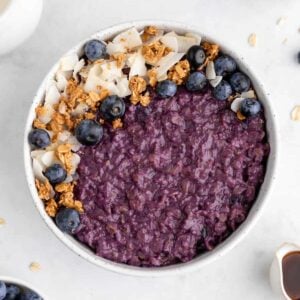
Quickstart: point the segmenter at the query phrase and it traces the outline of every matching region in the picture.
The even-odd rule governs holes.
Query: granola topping
[[[187,61],[186,59],[179,62],[174,66],[171,68],[168,74],[168,78],[173,81],[178,85],[180,85],[184,83],[188,76],[190,72],[190,66],[188,60]]]

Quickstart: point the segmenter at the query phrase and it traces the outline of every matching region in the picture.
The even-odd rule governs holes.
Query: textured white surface
[[[143,1],[138,0],[116,1],[47,0],[44,4],[44,10],[40,24],[34,35],[18,49],[8,55],[0,57],[0,192],[0,216],[8,223],[0,228],[0,275],[16,276],[38,286],[51,300],[108,299],[152,300],[197,299],[276,299],[270,289],[268,281],[268,270],[275,250],[283,241],[300,241],[299,233],[300,229],[300,185],[298,179],[300,172],[300,124],[290,121],[290,112],[295,104],[300,104],[299,80],[300,76],[300,66],[296,61],[296,54],[300,49],[299,16],[300,2],[296,0],[272,0],[257,1],[235,0],[188,0],[183,2],[176,0],[161,0]],[[33,96],[43,77],[60,55],[83,38],[104,27],[124,21],[149,18],[174,20],[196,25],[202,31],[224,42],[242,55],[265,85],[265,89],[270,93],[280,126],[281,150],[279,171],[275,190],[259,222],[246,238],[233,250],[220,260],[194,273],[179,277],[148,279],[121,276],[98,268],[79,258],[58,241],[42,221],[34,206],[24,178],[22,147],[24,123]],[[258,37],[257,47],[250,47],[247,42],[248,36],[255,31]],[[33,261],[39,262],[43,269],[33,274],[29,269],[29,264]],[[277,20],[283,16],[288,17],[284,24],[276,25]],[[281,43],[287,38],[286,44]]]

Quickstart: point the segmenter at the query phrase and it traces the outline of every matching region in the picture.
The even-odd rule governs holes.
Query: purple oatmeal
[[[103,139],[97,146],[82,148],[79,153],[81,161],[77,170],[79,178],[76,188],[76,195],[83,203],[85,210],[81,217],[81,224],[76,234],[78,239],[93,249],[98,255],[113,261],[138,266],[163,266],[188,261],[204,251],[211,250],[233,232],[245,220],[259,190],[264,178],[266,160],[269,152],[269,146],[266,140],[265,123],[263,113],[241,122],[229,107],[228,102],[216,100],[209,89],[201,93],[191,93],[182,88],[171,99],[159,99],[156,95],[148,107],[129,106],[124,117],[124,128],[117,131],[109,129],[105,132]]]

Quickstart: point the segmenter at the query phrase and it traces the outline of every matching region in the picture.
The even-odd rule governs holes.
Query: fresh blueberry
[[[177,90],[177,86],[173,81],[169,80],[166,80],[162,81],[157,84],[156,91],[159,96],[163,98],[172,97],[176,94]]]
[[[228,99],[229,96],[232,95],[232,89],[230,85],[227,81],[223,80],[214,88],[213,93],[215,98],[219,100],[224,100]]]
[[[188,78],[186,84],[186,86],[187,90],[195,92],[195,91],[199,91],[203,89],[207,84],[207,80],[205,76],[202,72],[196,71],[198,72],[191,73]]]
[[[300,50],[297,55],[298,62],[300,65]]]
[[[202,47],[197,45],[195,45],[190,48],[189,49],[187,53],[187,59],[192,67],[195,69],[196,69],[204,63],[206,56],[204,51]]]
[[[125,104],[123,99],[115,95],[111,95],[104,99],[101,104],[100,109],[100,113],[101,117],[108,121],[112,121],[123,116],[125,112]]]
[[[219,76],[225,76],[230,73],[232,73],[236,70],[237,66],[235,60],[231,57],[227,55],[222,55],[216,59],[214,63],[216,74]]]
[[[20,295],[21,291],[19,287],[15,285],[12,284],[8,285],[7,283],[6,289],[7,287],[6,298],[5,296],[4,300],[16,300],[19,295]]]
[[[260,103],[258,100],[254,99],[244,99],[241,104],[240,111],[243,115],[247,117],[254,116],[260,112],[262,108]]]
[[[38,294],[33,291],[29,290],[25,290],[20,296],[18,299],[19,300],[42,300],[42,299]]]
[[[97,40],[94,39],[86,43],[84,49],[85,54],[89,60],[94,61],[98,59],[105,58],[107,55],[106,49],[106,45],[101,41]]]
[[[97,122],[98,121],[92,120],[87,119],[80,122],[75,129],[75,135],[78,141],[82,144],[87,146],[91,146],[95,145],[99,143],[103,136],[103,129],[102,125]]]
[[[240,93],[248,91],[251,83],[249,77],[244,74],[240,72],[235,72],[230,78],[230,83],[232,87],[236,92]]]
[[[2,281],[0,281],[0,300],[3,300],[6,296],[7,291],[6,284]]]
[[[76,230],[80,224],[80,219],[79,214],[75,209],[67,208],[63,208],[58,211],[58,212],[55,219],[56,223],[60,230],[61,230],[70,234],[73,234]]]
[[[59,164],[53,164],[53,165],[47,168],[44,173],[45,177],[48,179],[51,184],[58,184],[62,182],[66,179],[67,175],[67,173],[65,169]]]
[[[47,131],[42,129],[32,129],[28,136],[29,142],[33,147],[38,148],[44,148],[48,146],[50,144],[51,140],[49,135]]]

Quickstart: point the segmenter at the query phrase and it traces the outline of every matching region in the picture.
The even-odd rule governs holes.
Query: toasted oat
[[[131,78],[129,82],[129,89],[131,90],[132,94],[130,98],[131,103],[134,105],[138,104],[140,101],[141,94],[146,90],[146,86],[147,86],[145,79],[142,79],[144,78],[137,76],[135,76]]]
[[[41,270],[41,265],[37,262],[31,262],[29,266],[29,269],[33,272],[37,272]]]
[[[142,55],[144,56],[146,63],[154,65],[155,64],[163,57],[168,54],[171,50],[159,41],[155,41],[157,42],[150,43],[149,45],[143,45],[142,50]]]
[[[73,154],[71,150],[72,149],[72,145],[70,144],[61,144],[56,148],[55,153],[57,157],[61,162],[65,168],[68,173],[70,174],[70,172],[73,168],[72,159]]]
[[[35,184],[38,192],[38,196],[43,200],[50,200],[50,199],[52,196],[53,190],[51,185],[48,180],[44,182],[42,182],[37,179],[35,179]]]
[[[81,202],[77,200],[74,200],[74,193],[72,192],[64,192],[60,194],[59,205],[64,206],[68,208],[73,208],[80,212],[83,212],[83,207]]]
[[[242,121],[246,119],[246,118],[240,111],[239,109],[237,113],[237,118]]]
[[[36,128],[42,129],[46,129],[46,124],[42,123],[37,117],[33,122],[33,127]]]
[[[120,54],[115,54],[111,55],[111,59],[115,60],[116,62],[116,64],[117,68],[121,68],[124,64],[126,57],[127,56],[123,53],[118,53]]]
[[[140,95],[140,104],[145,107],[149,105],[151,101],[151,100],[150,96],[148,92],[147,91],[144,95]]]
[[[248,38],[248,42],[251,47],[255,47],[257,44],[257,35],[255,33],[251,33],[253,34],[250,34]]]
[[[207,65],[209,61],[214,61],[218,55],[219,53],[220,48],[219,45],[210,43],[206,41],[204,41],[201,45],[205,52],[206,56],[205,62],[203,64],[199,69],[202,69]]]
[[[55,191],[60,193],[65,192],[73,192],[74,184],[72,183],[63,183],[65,182],[58,184],[55,186]]]
[[[278,20],[277,18],[276,25],[280,25],[279,26],[284,24],[287,20],[287,17],[285,16],[280,17]]]
[[[37,106],[35,110],[37,117],[42,117],[46,115],[47,114],[47,110],[46,107],[40,105],[38,106]]]
[[[112,121],[112,127],[115,129],[122,128],[123,126],[122,120],[119,118],[118,118]]]
[[[155,68],[150,68],[152,69],[148,70],[147,74],[149,78],[149,85],[153,87],[156,85],[157,81],[157,72]]]
[[[297,107],[296,105],[292,111],[291,115],[291,119],[294,121],[300,121],[300,105],[297,105]]]
[[[6,223],[5,219],[0,217],[0,226],[2,226],[6,224]]]
[[[50,217],[55,217],[57,213],[58,209],[58,205],[56,201],[54,200],[56,199],[51,198],[50,200],[45,203],[45,209],[47,213]]]
[[[190,70],[190,65],[187,59],[180,61],[175,65],[172,67],[168,73],[168,79],[172,80],[173,81],[178,85],[179,85],[185,82],[189,74]]]
[[[158,32],[158,28],[154,26],[146,26],[144,29],[143,34],[141,36],[143,42],[144,42],[148,41],[150,37],[155,36],[156,36]]]

